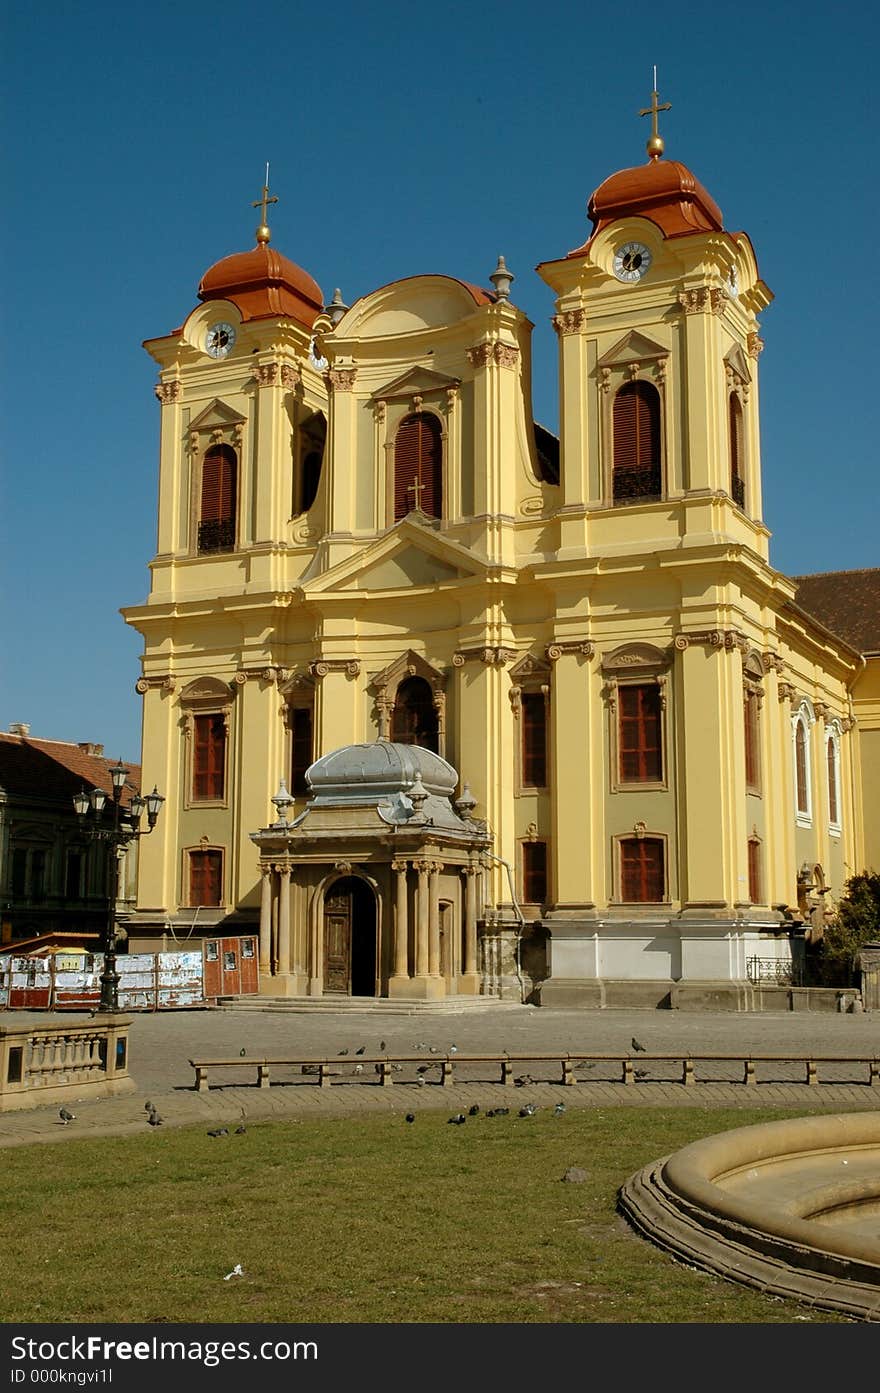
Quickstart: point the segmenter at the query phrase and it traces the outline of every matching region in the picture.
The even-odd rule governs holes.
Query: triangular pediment
[[[409,677],[416,676],[422,677],[434,688],[445,689],[446,675],[420,655],[410,649],[396,659],[384,669],[374,675],[370,680],[370,688],[378,693],[383,694],[389,689],[393,692],[402,681]]]
[[[628,364],[634,361],[652,360],[669,357],[670,348],[660,344],[636,330],[631,330],[598,360],[598,366],[609,368]]]
[[[509,676],[514,685],[520,685],[526,682],[535,682],[549,676],[552,671],[550,663],[543,658],[532,654],[526,654],[509,670]]]
[[[244,423],[246,418],[219,399],[215,399],[194,419],[190,421],[189,431],[201,431],[213,429],[223,429]]]
[[[409,514],[388,533],[309,582],[304,588],[305,597],[331,591],[350,590],[361,591],[406,590],[421,589],[484,577],[490,563],[458,543],[437,534],[434,529],[417,521],[418,514]]]
[[[416,366],[376,391],[372,395],[372,401],[385,401],[445,391],[460,386],[460,379],[454,378],[424,367]]]

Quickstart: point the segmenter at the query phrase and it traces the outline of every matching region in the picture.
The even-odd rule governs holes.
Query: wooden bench
[[[746,1085],[757,1086],[756,1064],[801,1064],[805,1070],[805,1082],[809,1085],[819,1085],[819,1064],[867,1065],[867,1081],[870,1086],[880,1086],[880,1056],[790,1055],[659,1053],[645,1051],[638,1054],[509,1053],[464,1055],[459,1052],[426,1056],[424,1052],[416,1054],[348,1057],[302,1056],[251,1056],[190,1058],[189,1063],[195,1069],[195,1091],[208,1091],[208,1070],[256,1069],[256,1083],[259,1088],[269,1088],[271,1069],[297,1068],[316,1076],[319,1087],[329,1087],[352,1064],[358,1075],[371,1065],[370,1078],[377,1077],[381,1087],[392,1086],[394,1069],[409,1065],[439,1068],[439,1085],[450,1086],[455,1080],[455,1065],[493,1064],[500,1067],[500,1083],[511,1086],[517,1067],[527,1064],[557,1064],[561,1069],[560,1083],[568,1088],[576,1085],[575,1069],[586,1064],[610,1064],[621,1068],[621,1083],[628,1086],[636,1083],[634,1065],[637,1060],[647,1063],[681,1063],[681,1083],[688,1087],[697,1083],[696,1065],[707,1063],[740,1063],[743,1069],[742,1082]]]

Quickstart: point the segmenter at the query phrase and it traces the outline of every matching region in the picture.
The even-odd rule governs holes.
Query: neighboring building
[[[182,328],[145,344],[158,366],[161,415],[158,540],[148,601],[123,613],[143,637],[144,771],[168,793],[161,824],[143,848],[133,940],[261,927],[261,990],[267,993],[441,996],[476,991],[555,1004],[749,1004],[749,976],[791,962],[791,937],[817,888],[835,894],[869,856],[878,813],[861,812],[863,788],[852,697],[865,668],[859,650],[795,604],[798,585],[771,567],[762,505],[758,383],[760,314],[771,300],[746,234],[726,231],[717,204],[683,164],[665,160],[655,131],[647,164],[611,175],[590,198],[591,235],[580,247],[537,268],[557,298],[561,439],[531,420],[529,321],[510,299],[511,277],[500,260],[489,291],[436,273],[399,280],[345,306],[338,291],[328,306],[312,277],[270,247],[265,221],[252,248],[208,269]],[[412,743],[440,757],[423,787],[399,750]],[[417,822],[427,790],[449,835],[431,835]],[[296,802],[288,819],[283,788],[273,824],[270,803],[283,776]],[[472,791],[453,801],[448,766]],[[376,742],[389,745],[391,766],[381,778]],[[348,772],[348,790],[327,791],[340,767]]]
[[[29,945],[34,940],[69,944],[81,941],[94,948],[103,945],[108,915],[106,846],[84,835],[72,802],[81,789],[102,788],[109,798],[105,816],[109,826],[112,797],[111,762],[103,756],[103,745],[30,738],[28,725],[14,724],[8,733],[0,733],[0,882],[2,897],[2,945]],[[120,860],[116,914],[123,920],[134,905],[137,851],[135,842]],[[129,771],[121,802],[125,807],[140,785],[140,767],[134,764]]]

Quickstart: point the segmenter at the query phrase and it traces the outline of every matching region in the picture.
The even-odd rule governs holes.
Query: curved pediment
[[[336,329],[336,336],[341,339],[356,335],[361,338],[393,336],[444,327],[469,317],[482,305],[491,303],[494,298],[490,293],[451,277],[436,275],[424,275],[393,282],[360,299],[342,319]]]
[[[204,676],[194,679],[183,688],[180,694],[180,703],[185,706],[208,705],[228,705],[234,697],[234,688],[216,677]]]
[[[669,653],[660,649],[649,643],[629,643],[617,648],[603,658],[601,667],[604,673],[619,675],[625,672],[654,672],[668,667],[671,661]]]

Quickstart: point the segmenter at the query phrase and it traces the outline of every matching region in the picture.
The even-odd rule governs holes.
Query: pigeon
[[[515,1079],[515,1086],[521,1087],[532,1083],[533,1081],[530,1075],[525,1074]]]
[[[631,1044],[634,1051],[639,1052],[646,1052],[646,1047],[633,1036],[631,1040]]]
[[[364,1067],[362,1063],[357,1063],[354,1068],[354,1073],[358,1075],[362,1074]]]
[[[403,1065],[399,1063],[392,1063],[391,1068],[392,1072],[403,1072]]]
[[[560,1101],[555,1104],[554,1111],[555,1116],[561,1116],[566,1110],[565,1104]]]
[[[426,1081],[423,1075],[420,1075],[416,1081],[419,1086],[425,1086]]]
[[[528,1104],[519,1110],[519,1117],[524,1118],[532,1116],[536,1111],[535,1105]]]
[[[496,1114],[495,1110],[491,1109],[484,1115],[488,1118],[495,1118]]]
[[[408,1123],[414,1123],[415,1119],[415,1115],[411,1113],[407,1113],[404,1120]]]
[[[469,1115],[474,1116],[478,1115],[480,1111],[480,1106],[477,1104],[475,1104],[470,1107],[469,1111]]]
[[[338,1056],[348,1056],[349,1052],[348,1048],[344,1048],[338,1051]]]
[[[596,1066],[594,1060],[589,1062],[585,1062],[578,1065],[577,1068],[588,1069],[594,1069]]]
[[[208,1131],[207,1135],[214,1138],[224,1136],[228,1136],[228,1129],[224,1127],[213,1129]]]
[[[509,1113],[509,1108],[505,1107],[495,1108],[495,1116],[507,1116]]]
[[[430,1052],[432,1053],[436,1053],[438,1052],[437,1047],[433,1046],[430,1046]]]
[[[461,1113],[448,1119],[448,1123],[455,1125],[463,1125],[466,1121],[465,1115]]]
[[[418,1066],[417,1070],[417,1074],[422,1076],[426,1074],[430,1069],[434,1067],[433,1065],[427,1065]]]
[[[59,1116],[63,1125],[67,1125],[71,1121],[75,1120],[75,1115],[70,1110],[63,1106],[62,1106],[59,1112]]]
[[[451,1044],[449,1048],[449,1054],[455,1054],[458,1052],[458,1048],[455,1044]]]
[[[154,1109],[148,1117],[148,1125],[155,1126],[162,1125],[163,1120],[156,1110]]]
[[[379,1046],[380,1052],[385,1052],[386,1048],[386,1040],[381,1040]]]
[[[640,1080],[646,1078],[648,1075],[648,1070],[644,1069],[635,1069],[634,1072],[635,1077]]]
[[[366,1046],[362,1045],[362,1046],[358,1048],[355,1052],[356,1055],[364,1055]]]
[[[244,1276],[242,1265],[238,1262],[231,1272],[225,1275],[224,1280],[229,1280],[233,1277],[240,1276]]]
[[[144,1105],[144,1110],[149,1113],[155,1111],[155,1105],[149,1100],[147,1100]]]
[[[240,1057],[242,1057],[246,1056],[246,1050],[243,1046],[240,1050]]]
[[[428,1047],[426,1042],[419,1042],[414,1045],[413,1049],[414,1048],[421,1051],[427,1049]]]
[[[246,1129],[244,1125],[239,1125],[235,1130],[235,1135],[243,1135],[246,1133]]]

